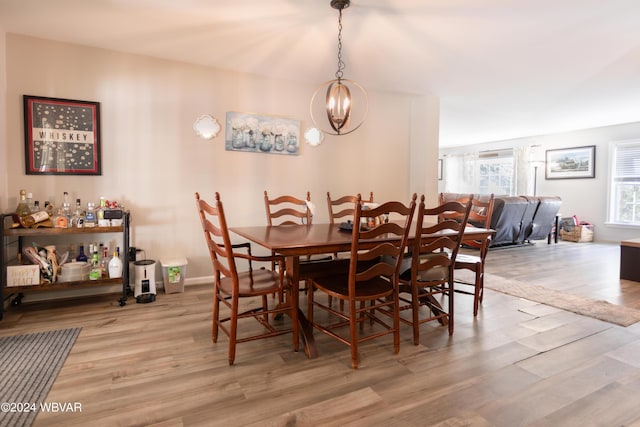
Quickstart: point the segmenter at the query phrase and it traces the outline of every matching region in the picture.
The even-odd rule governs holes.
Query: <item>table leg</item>
[[[304,351],[308,358],[316,358],[318,354],[313,334],[313,328],[312,326],[302,311],[298,307],[298,322],[304,346]],[[286,257],[286,272],[291,282],[292,286],[299,286],[300,274],[300,260],[299,256]]]

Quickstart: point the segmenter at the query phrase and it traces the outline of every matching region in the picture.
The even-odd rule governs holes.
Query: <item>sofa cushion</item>
[[[525,197],[538,205],[532,221],[527,227],[525,235],[525,240],[538,240],[545,239],[551,232],[555,223],[555,218],[560,209],[561,203],[560,197],[554,196],[545,196],[537,197],[527,196]]]
[[[529,203],[525,198],[517,196],[496,196],[494,202],[493,213],[491,223],[491,228],[497,231],[492,242],[492,246],[517,243],[522,226],[522,218],[529,207]]]

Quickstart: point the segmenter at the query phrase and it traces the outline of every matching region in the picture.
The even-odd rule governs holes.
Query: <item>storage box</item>
[[[163,272],[163,276],[165,293],[176,293],[184,291],[184,282],[186,274],[187,260],[183,258],[179,258],[175,259],[161,259],[161,263]]]
[[[34,265],[27,265],[7,266],[7,287],[29,286],[38,285],[40,284],[40,270],[38,265],[32,264]]]
[[[593,242],[593,225],[579,225],[570,228],[569,230],[563,229],[560,230],[560,235],[561,239],[565,241],[578,242]]]

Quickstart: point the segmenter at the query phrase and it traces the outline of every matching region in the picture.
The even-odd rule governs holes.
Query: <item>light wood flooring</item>
[[[452,337],[438,324],[423,325],[420,346],[413,346],[409,327],[403,327],[400,353],[394,356],[390,336],[369,342],[361,348],[361,368],[351,369],[349,348],[316,333],[320,356],[312,360],[292,351],[290,335],[239,344],[235,366],[227,366],[227,337],[214,344],[210,340],[211,292],[210,286],[187,286],[184,293],[166,295],[160,292],[155,303],[118,305],[116,295],[11,307],[0,324],[0,336],[79,326],[83,329],[48,396],[47,402],[81,402],[82,413],[39,413],[34,425],[148,426],[311,426],[324,425],[347,426],[640,426],[640,323],[625,328],[487,290],[478,318],[473,319],[471,297],[456,293],[456,329]],[[630,306],[640,309],[640,283],[618,281],[618,245],[538,242],[535,246],[496,250],[489,254],[487,272]]]

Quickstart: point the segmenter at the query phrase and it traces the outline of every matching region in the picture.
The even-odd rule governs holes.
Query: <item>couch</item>
[[[555,225],[555,218],[559,211],[561,203],[560,197],[554,196],[495,196],[490,228],[497,230],[490,247],[517,245],[544,239],[552,232]],[[467,196],[467,194],[451,193],[443,193],[444,200],[454,200],[458,198]],[[490,196],[486,194],[474,194],[474,198],[478,198],[482,200],[488,200]]]

